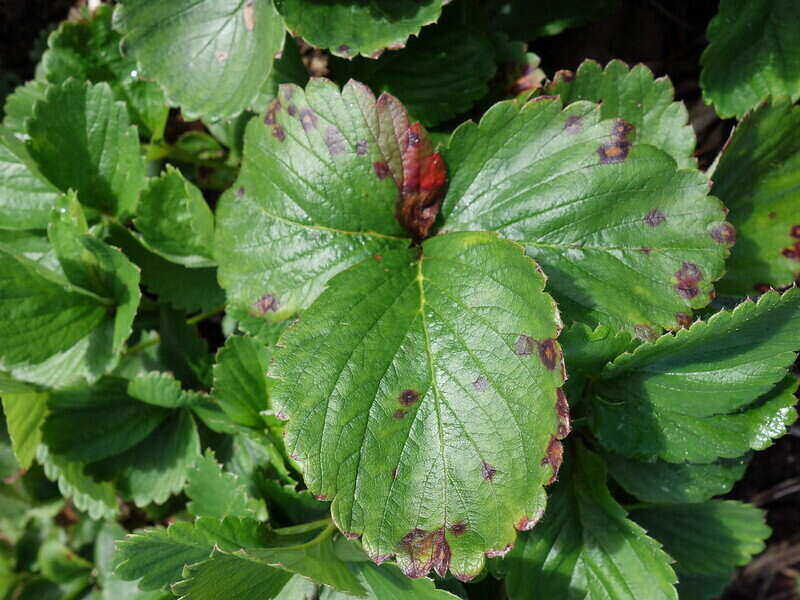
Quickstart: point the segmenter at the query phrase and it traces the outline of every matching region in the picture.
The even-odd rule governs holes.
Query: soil
[[[542,58],[542,67],[549,76],[559,69],[575,70],[584,59],[592,58],[603,64],[616,57],[632,65],[641,62],[651,68],[657,76],[668,75],[675,86],[677,99],[685,102],[698,138],[697,152],[701,168],[709,166],[729,135],[735,122],[719,119],[711,108],[703,104],[699,83],[699,57],[706,44],[705,32],[709,19],[717,12],[717,2],[706,0],[620,0],[618,10],[611,16],[581,28],[569,29],[556,36],[534,40],[529,47]],[[746,566],[738,570],[722,600],[800,600],[797,589],[800,582],[800,425],[795,425],[788,434],[767,450],[755,455],[744,477],[726,497],[756,504],[767,511],[767,520],[773,531],[765,551]],[[13,85],[31,78],[46,36],[78,4],[73,0],[0,0],[0,94],[4,85]]]

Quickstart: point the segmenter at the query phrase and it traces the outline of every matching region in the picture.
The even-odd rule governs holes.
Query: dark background
[[[615,57],[631,64],[644,63],[658,76],[668,75],[675,86],[677,99],[685,102],[698,138],[697,151],[701,168],[709,166],[729,135],[734,122],[721,120],[702,101],[699,83],[699,57],[706,44],[705,31],[709,20],[716,14],[718,2],[711,0],[620,0],[618,9],[613,15],[580,28],[569,29],[556,36],[532,40],[530,49],[541,57],[543,70],[550,76],[558,69],[575,70],[583,59],[592,58],[604,64]],[[744,477],[727,497],[753,503],[765,509],[773,534],[764,553],[736,573],[733,583],[722,598],[726,600],[799,600],[800,570],[800,425],[796,425],[769,449],[755,456]],[[47,34],[81,2],[73,0],[0,0],[0,100],[17,85],[33,77],[35,64],[45,46]]]

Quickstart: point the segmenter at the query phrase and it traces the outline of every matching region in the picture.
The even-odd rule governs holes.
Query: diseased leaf
[[[409,36],[418,34],[423,26],[436,22],[446,1],[442,0],[371,0],[364,2],[348,0],[344,2],[318,2],[314,0],[275,0],[275,6],[285,21],[288,29],[292,34],[301,37],[311,45],[330,50],[334,55],[349,58],[360,55],[376,58],[386,48],[395,49],[402,48]]]
[[[168,165],[166,172],[159,177],[151,179],[142,193],[137,217],[134,222],[137,228],[142,234],[142,240],[148,248],[166,259],[188,267],[201,267],[213,266],[211,259],[213,247],[214,217],[200,190],[184,178],[180,171]]]
[[[265,346],[250,336],[231,336],[217,354],[214,370],[214,395],[220,406],[235,423],[247,427],[264,428],[264,420],[260,413],[268,408],[268,382],[266,376],[270,361],[271,353]]]
[[[183,114],[190,119],[203,117],[215,120],[235,116],[251,105],[269,76],[273,56],[280,51],[284,40],[283,24],[270,1],[238,0],[176,0],[166,3],[159,0],[124,0],[114,14],[114,25],[124,36],[124,50],[136,59],[140,77],[155,80],[164,88],[171,106],[180,106]],[[164,52],[165,48],[179,47],[181,52]]]
[[[631,141],[654,146],[672,156],[680,167],[695,167],[697,162],[692,156],[695,146],[695,136],[692,126],[688,124],[689,114],[683,102],[674,102],[674,89],[668,77],[654,78],[652,71],[641,63],[630,69],[623,61],[615,60],[608,63],[604,69],[595,60],[585,60],[574,74],[569,71],[559,71],[551,84],[546,87],[544,93],[560,95],[564,105],[580,100],[601,103],[601,119],[620,118],[634,126],[630,136]]]
[[[139,192],[145,183],[144,164],[140,155],[138,135],[135,127],[130,126],[125,106],[115,101],[111,88],[105,83],[94,85],[71,79],[62,84],[49,87],[44,100],[36,104],[33,118],[27,122],[30,138],[26,143],[28,151],[45,177],[61,190],[74,189],[84,205],[100,210],[107,210],[122,218],[134,213]]]
[[[363,58],[352,61],[339,60],[330,65],[341,81],[351,77],[369,85],[372,89],[392,94],[400,100],[413,118],[428,126],[433,126],[467,111],[481,98],[489,92],[489,83],[497,70],[492,43],[487,33],[461,26],[442,26],[424,29],[418,38],[412,38],[405,49],[384,54],[379,61]]]
[[[519,542],[505,560],[507,565],[506,589],[511,600],[558,598],[569,600],[637,600],[678,599],[674,584],[678,580],[670,565],[670,559],[657,541],[647,536],[644,530],[628,518],[625,510],[614,500],[606,486],[606,475],[602,459],[579,445],[565,465],[549,499],[547,512],[533,532],[521,534]]]
[[[800,289],[792,289],[781,296],[774,292],[767,293],[756,303],[747,300],[731,312],[723,311],[674,335],[666,334],[654,343],[641,345],[633,352],[622,355],[604,369],[602,380],[595,382],[592,426],[600,441],[608,448],[623,455],[636,458],[659,458],[672,462],[710,462],[719,457],[734,458],[752,448],[759,449],[769,445],[771,438],[783,434],[783,424],[790,424],[796,415],[790,410],[792,394],[797,385],[790,381],[781,383],[794,361],[800,324]],[[769,437],[754,436],[767,422],[771,423]],[[769,392],[770,399],[741,411]]]
[[[26,469],[30,467],[36,454],[37,447],[40,443],[42,438],[41,428],[47,413],[47,402],[49,394],[45,391],[34,388],[23,391],[19,390],[9,392],[10,387],[6,383],[0,391],[2,398],[2,407],[12,444],[13,451],[20,468]]]
[[[698,170],[677,170],[671,157],[656,148],[631,141],[633,126],[622,119],[601,120],[601,109],[587,102],[577,102],[563,109],[559,99],[537,98],[521,106],[512,101],[498,103],[483,116],[479,125],[469,122],[458,127],[443,154],[450,173],[448,192],[442,205],[443,231],[490,230],[526,245],[526,252],[538,262],[549,276],[549,287],[567,318],[624,329],[648,340],[662,328],[675,329],[691,318],[692,310],[710,302],[713,282],[721,276],[730,240],[720,234],[729,230],[720,201],[706,196],[709,182]]]
[[[0,229],[44,229],[47,225],[52,207],[60,191],[44,178],[22,142],[8,129],[0,126]]]
[[[659,460],[648,462],[632,460],[615,454],[607,453],[604,458],[610,474],[627,492],[645,502],[666,503],[700,502],[729,492],[735,482],[743,477],[748,461],[742,458],[726,459],[707,464],[681,463],[671,463]]]
[[[45,473],[49,479],[58,483],[59,491],[64,498],[71,500],[77,509],[87,512],[92,519],[115,519],[118,514],[118,502],[114,488],[109,482],[97,482],[83,472],[86,463],[71,461],[49,451],[45,444],[38,445],[37,460],[43,465]]]
[[[395,205],[404,186],[414,191],[419,184],[419,164],[410,160],[404,172],[403,149],[408,150],[409,140],[425,144],[425,138],[420,129],[413,131],[404,109],[393,96],[383,95],[377,100],[365,86],[351,81],[341,91],[328,80],[312,80],[304,91],[295,86],[283,86],[279,97],[269,108],[264,118],[251,120],[247,128],[242,172],[232,191],[224,194],[217,209],[215,257],[219,264],[219,280],[227,294],[229,311],[236,319],[255,317],[271,321],[282,320],[310,304],[331,276],[366,257],[409,246],[409,238],[394,216]]]
[[[51,83],[60,84],[72,77],[80,81],[89,81],[93,83],[108,82],[116,99],[125,102],[131,121],[140,126],[148,137],[160,138],[166,124],[168,109],[164,93],[156,83],[140,79],[136,70],[135,61],[122,55],[120,48],[121,36],[112,29],[112,6],[102,5],[95,10],[90,18],[77,21],[64,21],[47,39],[48,48],[43,54],[40,65],[40,75]]]
[[[787,286],[800,276],[800,192],[800,139],[796,134],[800,124],[800,108],[794,107],[785,98],[761,106],[744,118],[738,125],[723,151],[713,175],[715,191],[730,210],[729,219],[736,229],[737,241],[732,250],[727,273],[718,286],[722,294],[745,295],[763,292],[766,288]]]
[[[553,300],[543,292],[544,277],[517,245],[490,234],[465,232],[429,238],[417,249],[388,251],[380,259],[368,258],[333,278],[317,301],[282,336],[270,374],[280,381],[271,393],[274,406],[289,418],[285,436],[288,453],[303,467],[305,482],[312,493],[331,499],[333,520],[348,535],[363,535],[364,549],[378,563],[395,554],[404,573],[420,578],[433,568],[443,575],[448,569],[466,580],[480,572],[486,555],[498,555],[515,540],[515,529],[530,529],[545,506],[543,487],[554,478],[562,457],[559,439],[569,431],[565,403],[558,391],[564,377],[560,348],[555,339],[561,327]]]
[[[189,471],[186,493],[191,500],[187,505],[187,509],[195,516],[221,518],[230,516],[245,518],[254,518],[263,510],[255,500],[250,497],[245,486],[238,479],[234,474],[222,471],[221,467],[216,461],[214,454],[211,450],[207,450],[204,456],[199,458]]]
[[[734,568],[746,564],[766,547],[764,543],[772,532],[766,524],[764,512],[756,507],[735,501],[708,501],[703,503],[644,506],[631,511],[631,518],[644,527],[663,544],[666,551],[677,561],[675,569],[679,578],[678,589],[681,599],[692,600],[709,600],[722,592],[729,582]]]
[[[709,44],[701,57],[702,68],[700,79],[704,100],[715,107],[721,117],[741,117],[769,96],[787,95],[796,100],[800,95],[800,53],[796,41],[800,35],[800,6],[792,0],[722,0],[718,14],[710,21],[707,32]]]

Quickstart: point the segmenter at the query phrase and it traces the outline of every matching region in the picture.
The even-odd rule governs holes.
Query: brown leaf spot
[[[506,556],[513,548],[513,544],[509,544],[502,549],[491,549],[485,552],[485,555],[489,558],[501,558]]]
[[[472,382],[473,387],[476,391],[481,392],[485,391],[488,387],[488,381],[484,376],[479,376],[476,380]]]
[[[675,274],[677,282],[674,288],[676,292],[681,298],[688,299],[696,297],[700,292],[697,285],[702,278],[702,274],[699,268],[693,263],[687,262],[683,262],[681,267]]]
[[[402,419],[406,416],[407,412],[406,410],[401,409],[397,409],[393,414],[393,418],[398,420]]]
[[[244,187],[240,187],[236,190],[235,194],[237,198],[242,198],[245,194],[245,189]]]
[[[419,398],[419,393],[412,389],[404,389],[400,394],[398,398],[399,403],[404,406],[409,407],[416,403]]]
[[[289,417],[282,411],[279,411],[275,413],[275,417],[279,420],[284,421],[288,421]]]
[[[430,532],[417,528],[413,529],[401,539],[400,545],[409,558],[409,563],[403,566],[403,572],[408,576],[414,578],[424,577],[432,569],[443,578],[450,567],[451,551],[445,535],[445,527]]]
[[[758,292],[761,293],[765,293],[771,290],[772,288],[769,284],[765,283],[758,283],[754,285],[754,289]]]
[[[497,472],[496,468],[483,460],[481,463],[481,475],[484,479],[488,481],[492,481]]]
[[[309,108],[305,107],[300,109],[299,114],[299,118],[302,126],[305,131],[309,131],[316,128],[318,123],[318,119],[314,111]]]
[[[255,302],[255,308],[258,313],[262,315],[266,314],[268,312],[277,312],[280,307],[279,301],[275,295],[271,293],[266,293]]]
[[[721,244],[733,244],[736,240],[736,232],[734,227],[730,223],[724,222],[713,227],[710,233],[712,239]]]
[[[549,370],[554,370],[560,358],[560,353],[554,339],[545,339],[537,343],[539,356],[544,366]]]
[[[542,510],[538,514],[531,517],[523,517],[515,524],[515,528],[519,531],[528,531],[534,528],[541,518],[544,511]]]
[[[337,47],[337,51],[340,53],[349,53],[350,49],[349,45],[343,44]]]
[[[314,498],[319,501],[324,501],[322,502],[328,501],[328,498],[324,495],[314,495]]]
[[[558,419],[558,424],[556,436],[559,440],[565,438],[571,431],[569,407],[566,395],[560,387],[556,392],[556,402],[555,406]]]
[[[800,239],[800,225],[793,225],[791,229],[790,230],[790,236],[796,239]]]
[[[614,140],[602,144],[597,150],[601,164],[607,164],[616,163],[624,161],[627,157],[630,147],[630,142],[623,140]]]
[[[517,339],[515,345],[515,353],[520,356],[526,356],[532,354],[535,341],[530,336],[524,335],[520,335]]]
[[[452,573],[453,577],[457,579],[462,582],[467,583],[471,581],[475,577],[474,575],[459,573]]]
[[[676,313],[675,317],[678,324],[681,328],[688,328],[692,325],[693,321],[692,315],[684,313]]]
[[[366,140],[361,140],[356,143],[356,154],[359,155],[364,155],[367,153],[368,147],[368,141]]]
[[[651,227],[656,227],[663,223],[666,219],[665,215],[661,211],[657,209],[653,209],[647,213],[643,219],[645,223]]]
[[[777,213],[773,211],[770,211],[768,214],[768,218],[773,219],[774,219],[777,217]]]
[[[392,558],[392,554],[373,554],[368,557],[378,566]]]
[[[555,73],[554,82],[562,81],[566,82],[570,82],[574,80],[574,73],[569,70],[560,70]]]
[[[792,260],[800,261],[800,242],[796,242],[793,246],[785,248],[781,250],[781,254],[786,258]]]
[[[655,336],[653,329],[647,325],[641,324],[639,325],[634,325],[634,334],[636,338],[646,341],[652,340]]]
[[[280,142],[285,141],[286,135],[285,131],[283,127],[279,125],[272,126],[272,135]]]
[[[579,132],[582,128],[582,124],[583,118],[580,116],[574,115],[567,118],[564,127],[564,131],[569,134],[575,134]]]
[[[639,251],[644,254],[647,255],[648,255],[652,252],[652,248],[646,247],[641,247],[643,248],[639,248]]]
[[[630,135],[635,129],[634,125],[618,118],[614,122],[611,133],[611,136],[617,141],[627,141]]]
[[[465,521],[461,520],[450,525],[449,530],[451,534],[455,536],[459,536],[463,534],[467,531],[468,527]]]
[[[377,261],[381,261],[383,257],[379,254],[375,254],[374,256],[373,254],[373,259]]]
[[[346,149],[346,142],[340,131],[336,127],[330,126],[326,128],[324,139],[325,143],[328,148],[330,155],[333,156],[339,155],[344,153]]]
[[[290,116],[294,117],[297,113],[297,109],[295,105],[290,103],[287,107],[287,112]]]
[[[360,535],[359,533],[351,532],[344,532],[343,530],[342,534],[345,538],[349,540],[353,540],[357,539]]]
[[[244,7],[243,11],[243,15],[245,26],[247,31],[253,31],[255,24],[255,13],[254,4],[255,0],[247,0]]]
[[[550,466],[552,470],[552,475],[546,485],[550,485],[556,481],[558,472],[563,461],[563,447],[560,441],[552,436],[547,449],[546,457],[542,459],[541,464]]]
[[[376,161],[373,165],[374,170],[377,177],[382,180],[386,178],[390,175],[390,169],[387,163],[380,161]]]
[[[391,475],[392,479],[395,480],[397,479],[398,473],[397,469],[393,469]]]
[[[264,121],[265,125],[276,125],[276,116],[278,112],[281,108],[281,104],[279,100],[275,98],[269,105],[265,114]]]
[[[285,100],[289,102],[292,98],[294,93],[294,88],[290,85],[281,84],[280,87],[282,93]]]

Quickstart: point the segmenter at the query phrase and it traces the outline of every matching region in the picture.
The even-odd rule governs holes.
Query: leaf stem
[[[188,325],[192,325],[204,320],[219,313],[224,312],[226,306],[223,304],[212,309],[204,313],[202,313],[186,319],[185,323]]]
[[[150,347],[155,345],[161,341],[159,334],[147,340],[141,342],[127,349],[122,355],[126,357],[137,353]]]
[[[310,541],[300,544],[286,547],[281,549],[288,550],[301,550],[318,545],[330,537],[336,531],[336,527],[331,520],[327,527]]]
[[[333,525],[331,517],[327,517],[319,520],[297,525],[275,529],[274,532],[279,535],[292,535],[316,530],[325,527],[329,527]]]

